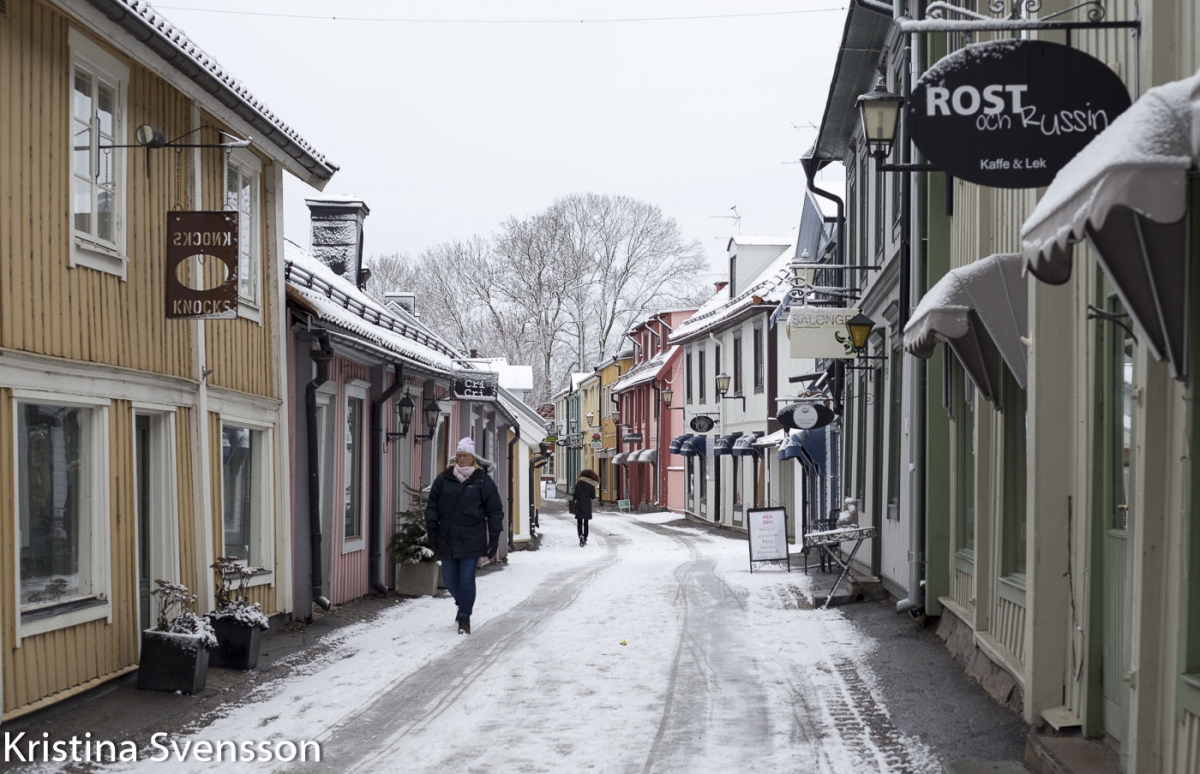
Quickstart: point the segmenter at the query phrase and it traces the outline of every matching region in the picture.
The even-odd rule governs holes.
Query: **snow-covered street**
[[[317,740],[321,746],[320,771],[676,772],[697,771],[925,772],[938,770],[929,748],[896,732],[877,692],[869,662],[875,646],[839,612],[811,610],[809,580],[798,568],[749,571],[746,541],[684,523],[675,514],[601,514],[595,518],[588,546],[579,548],[573,518],[544,513],[541,550],[512,554],[508,566],[481,575],[472,636],[458,635],[453,626],[455,608],[450,597],[424,598],[395,605],[370,624],[346,627],[326,656],[300,667],[291,679],[270,683],[243,706],[231,706],[211,724],[173,741],[177,748],[200,741]],[[177,771],[209,770],[213,762],[174,763]],[[132,771],[156,766],[146,754]],[[294,768],[277,760],[264,768]]]

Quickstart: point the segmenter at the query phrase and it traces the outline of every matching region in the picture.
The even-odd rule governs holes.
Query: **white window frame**
[[[150,506],[158,515],[152,518],[160,529],[151,533],[151,580],[158,578],[178,579],[180,574],[179,538],[177,440],[175,414],[175,407],[134,401],[131,419],[131,438],[136,438],[137,417],[148,417],[150,421]],[[159,611],[160,601],[152,595],[150,617],[153,625]],[[139,599],[136,571],[133,576],[132,593],[134,599]],[[140,490],[140,483],[137,479],[137,465],[134,469],[135,492]],[[140,528],[140,519],[134,518],[135,534]]]
[[[110,530],[109,421],[108,410],[111,404],[110,400],[58,393],[13,389],[10,403],[12,418],[14,552],[13,556],[14,602],[17,648],[24,638],[101,619],[112,624]],[[22,404],[67,406],[90,409],[89,476],[90,496],[81,519],[90,513],[91,527],[89,561],[91,565],[92,590],[81,598],[94,597],[98,604],[24,621],[24,612],[43,609],[54,605],[21,606],[20,535],[20,457],[18,413]]]
[[[259,556],[251,558],[251,564],[259,570],[250,580],[247,585],[251,587],[271,584],[274,579],[275,557],[275,520],[274,501],[275,497],[274,424],[234,411],[221,411],[220,416],[222,434],[226,426],[244,427],[258,435],[257,447],[262,451],[252,459],[251,475],[253,483],[258,484],[254,498],[254,546],[258,546]],[[222,499],[220,511],[221,556],[225,555],[224,538],[224,504]],[[224,491],[224,465],[221,464],[222,492]]]
[[[238,259],[239,273],[238,282],[239,316],[262,323],[262,278],[263,252],[262,248],[263,192],[263,165],[258,156],[246,149],[237,148],[227,154],[223,172],[224,183],[225,209],[239,212],[239,252]],[[245,202],[230,200],[230,182],[231,172],[235,172],[242,178],[249,177],[251,181],[252,201],[248,207],[250,223],[247,229],[243,220]],[[243,292],[242,275],[248,272],[249,292]]]
[[[74,227],[74,205],[73,198],[75,175],[71,168],[68,190],[71,231],[73,236],[69,264],[73,268],[84,267],[112,274],[126,280],[128,259],[126,251],[126,151],[120,147],[109,150],[107,162],[112,168],[115,196],[113,215],[114,240],[110,242],[99,239],[92,233],[77,231]],[[127,144],[127,118],[129,67],[72,27],[69,32],[71,67],[70,101],[74,99],[74,77],[77,67],[86,70],[94,77],[116,87],[117,103],[114,113],[112,145]],[[93,123],[92,151],[95,155],[93,163],[105,163],[104,154],[98,150],[99,134]],[[72,126],[68,140],[70,151],[67,158],[72,159],[75,139],[73,106],[68,106]]]
[[[362,400],[362,412],[359,418],[360,461],[361,465],[358,482],[360,511],[369,506],[367,501],[369,460],[367,454],[370,445],[366,441],[368,421],[369,403],[367,399],[368,383],[360,380],[354,380],[346,385],[342,403],[341,441],[337,447],[342,450],[341,460],[343,472],[345,468],[345,451],[344,442],[347,429],[345,418],[350,399]],[[365,550],[366,542],[367,519],[360,517],[359,525],[360,535],[350,538],[345,537],[344,509],[345,503],[343,499],[337,512],[342,518],[338,520],[338,532],[342,545],[341,551],[342,555]],[[343,493],[346,484],[343,480]]]

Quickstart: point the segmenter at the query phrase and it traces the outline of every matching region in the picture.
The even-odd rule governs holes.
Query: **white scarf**
[[[476,469],[473,465],[464,467],[456,464],[453,469],[455,477],[460,482],[464,482],[474,473]]]

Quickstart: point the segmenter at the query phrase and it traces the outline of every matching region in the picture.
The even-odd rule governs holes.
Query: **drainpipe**
[[[925,417],[922,384],[925,372],[923,360],[920,364],[912,363],[915,370],[909,384],[913,385],[907,398],[910,411],[913,435],[910,441],[909,491],[910,513],[910,539],[908,585],[909,597],[896,603],[896,612],[917,615],[924,609],[925,519],[924,507],[925,447]],[[912,173],[904,173],[901,183],[902,207],[898,330],[903,331],[909,320],[912,288]],[[910,99],[912,78],[916,70],[916,57],[921,56],[919,35],[915,44],[909,35],[905,44],[905,55],[910,71],[904,75],[902,92],[906,102]],[[907,164],[911,161],[910,131],[907,122],[903,122],[902,163]],[[896,0],[899,17],[902,0]]]
[[[513,473],[515,469],[515,445],[520,441],[520,428],[518,424],[512,427],[514,435],[507,445],[508,463],[507,485],[508,489],[508,547],[510,551],[514,548],[513,528],[514,524],[515,488]],[[532,504],[532,491],[529,498]]]
[[[328,381],[330,363],[334,355],[327,332],[318,330],[315,335],[322,349],[311,354],[311,359],[316,364],[317,374],[305,387],[308,490],[308,515],[310,526],[311,595],[312,602],[328,612],[332,602],[323,594],[322,583],[323,574],[322,563],[322,546],[317,414],[316,390]]]
[[[394,379],[390,387],[371,402],[372,455],[369,478],[369,495],[370,501],[369,524],[370,547],[368,571],[368,582],[370,587],[380,594],[386,594],[388,589],[381,579],[380,567],[383,554],[382,538],[383,510],[383,498],[382,487],[384,471],[384,451],[386,447],[383,406],[391,397],[403,387],[403,363],[394,364]]]

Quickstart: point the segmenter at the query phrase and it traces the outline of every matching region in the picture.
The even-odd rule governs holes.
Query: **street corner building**
[[[182,583],[197,595],[200,613],[213,609],[213,559],[227,555],[257,569],[249,594],[268,616],[287,616],[292,611],[290,488],[284,476],[290,440],[284,346],[287,334],[283,284],[282,182],[285,171],[320,190],[337,168],[194,44],[143,3],[114,0],[79,2],[8,0],[0,6],[0,114],[12,117],[0,137],[0,404],[0,542],[8,553],[0,564],[0,691],[4,719],[34,710],[137,668],[141,633],[159,612],[151,591],[156,578]]]

